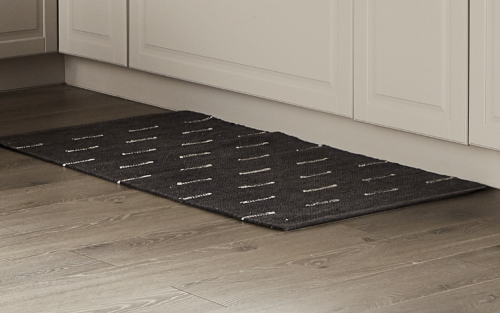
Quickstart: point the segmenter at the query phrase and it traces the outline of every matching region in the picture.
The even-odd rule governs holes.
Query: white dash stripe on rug
[[[127,144],[139,142],[152,140],[156,140],[158,138],[156,137],[148,137],[150,138],[145,138],[133,140],[126,141]]]
[[[157,151],[157,149],[156,148],[152,148],[154,149],[143,150],[131,152],[122,153],[123,156],[136,154],[140,154],[152,152]]]
[[[273,182],[269,182],[260,184],[250,185],[239,186],[238,188],[243,189],[254,188],[258,187],[271,185],[275,184],[274,180]]]
[[[312,207],[326,204],[338,202],[341,200],[337,199],[332,199],[332,200],[317,202],[309,204],[304,205],[307,207]]]
[[[258,173],[269,171],[272,169],[270,168],[263,168],[265,169],[261,169],[247,172],[240,172],[239,175],[246,175]]]
[[[99,148],[99,146],[93,146],[91,147],[78,149],[70,150],[65,150],[66,153],[69,153],[78,152],[91,150]]]
[[[328,160],[328,158],[323,158],[321,159],[312,160],[308,161],[298,162],[295,164],[300,165],[309,164],[313,163],[322,162]]]
[[[83,140],[88,139],[99,138],[104,136],[103,134],[99,134],[99,135],[88,136],[76,138],[72,138],[73,141]]]
[[[273,211],[270,212],[267,212],[259,214],[249,215],[241,218],[242,221],[246,219],[265,216],[271,215],[275,215],[276,213]]]
[[[241,159],[238,159],[238,161],[247,161],[254,160],[267,157],[271,156],[268,154],[263,155],[254,157],[253,157]]]
[[[207,178],[205,179],[201,179],[195,180],[184,182],[178,182],[177,184],[178,186],[183,185],[185,185],[195,183],[208,181],[212,181],[212,178]]]
[[[43,143],[37,143],[39,144],[28,145],[24,146],[14,147],[16,149],[23,149],[37,147],[43,146]]]
[[[125,179],[118,181],[117,184],[121,184],[119,183],[124,182],[129,181],[142,179],[152,177],[152,175],[146,175],[138,177],[137,177]]]
[[[146,162],[141,163],[137,164],[127,165],[120,166],[120,169],[125,169],[134,167],[138,167],[147,165],[152,164],[155,162],[153,161],[148,161]]]
[[[321,148],[325,146],[322,145],[319,145],[315,146],[303,149],[296,149],[297,152],[307,151],[313,149]]]
[[[154,125],[156,126],[142,128],[140,129],[135,129],[129,130],[127,131],[131,133],[133,132],[137,132],[149,130],[158,128],[159,126]]]
[[[198,166],[194,167],[186,168],[181,169],[180,171],[193,170],[199,169],[208,168],[212,167],[212,164],[208,164],[206,165]]]
[[[302,191],[305,193],[319,191],[323,190],[337,187],[337,185],[335,184],[327,186],[311,189],[305,190]]]
[[[261,131],[263,132],[251,133],[242,135],[238,135],[238,138],[253,136],[258,135],[264,134],[268,133],[265,131]]]
[[[455,178],[456,177],[448,177],[444,178],[438,179],[427,181],[426,180],[426,184],[431,184],[443,181],[451,180]]]
[[[256,144],[241,146],[237,146],[236,149],[249,148],[262,146],[267,145],[270,143],[268,142],[265,142]]]
[[[184,158],[187,158],[200,156],[209,155],[212,153],[210,152],[204,152],[202,153],[198,153],[194,154],[182,155],[178,157],[182,159]]]
[[[206,194],[202,194],[188,197],[184,198],[180,198],[183,200],[189,200],[205,197],[210,196],[213,194],[211,193],[204,193]]]
[[[182,132],[183,135],[194,133],[205,132],[209,131],[213,131],[213,128],[208,128],[206,129],[194,130]]]
[[[400,190],[397,188],[392,188],[394,189],[386,190],[377,191],[370,193],[364,193],[365,196],[370,196],[378,194],[385,193],[394,192]]]
[[[197,123],[207,121],[213,118],[214,117],[210,116],[208,117],[203,119],[190,121],[185,121],[183,122],[189,124],[193,123]]]
[[[258,199],[253,200],[241,201],[240,204],[248,204],[258,202],[269,200],[276,198],[276,196],[270,196],[270,197]]]
[[[304,176],[300,176],[301,179],[305,179],[319,176],[331,174],[332,172],[330,171],[325,172],[316,174],[315,174]]]
[[[71,165],[83,163],[95,161],[95,159],[88,159],[86,160],[77,161],[73,162],[69,162],[62,165],[64,167],[68,165]]]
[[[187,146],[196,145],[209,143],[214,141],[210,139],[211,140],[209,140],[198,142],[183,143],[182,146]]]
[[[388,163],[388,161],[382,161],[380,162],[375,162],[363,164],[359,164],[358,167],[363,167],[375,165]]]
[[[382,179],[396,176],[396,174],[391,174],[389,175],[376,177],[364,179],[362,179],[362,181],[369,182],[373,180],[378,180]]]

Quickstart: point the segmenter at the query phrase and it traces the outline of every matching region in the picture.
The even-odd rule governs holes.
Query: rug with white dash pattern
[[[223,121],[214,117],[188,111],[156,114],[4,137],[0,138],[1,146],[98,177],[196,207],[212,211],[247,222],[284,230],[290,230],[313,225],[470,193],[486,187],[480,184],[343,151],[331,147],[313,144],[282,133],[262,131]]]

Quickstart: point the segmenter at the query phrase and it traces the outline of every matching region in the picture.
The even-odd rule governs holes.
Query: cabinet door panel
[[[355,76],[354,117],[358,120],[467,144],[467,91],[468,69],[468,0],[361,0],[355,2],[354,32],[355,42],[355,50],[354,62]]]
[[[2,6],[0,12],[0,33],[16,32],[19,31],[33,30],[38,28],[39,12],[39,3],[35,0],[3,0],[1,4]]]
[[[471,38],[470,63],[471,72],[470,79],[470,144],[500,150],[500,37],[500,2],[489,0],[472,0],[470,9],[471,11],[470,34]]]
[[[299,105],[352,117],[352,0],[320,0],[316,1],[302,0],[217,0],[207,1],[185,0],[130,0],[130,66],[139,69]]]
[[[3,0],[0,4],[0,58],[42,53],[45,52],[44,12],[44,0]]]
[[[127,66],[127,4],[126,0],[60,0],[59,4],[60,20],[60,51],[66,53],[112,63]]]

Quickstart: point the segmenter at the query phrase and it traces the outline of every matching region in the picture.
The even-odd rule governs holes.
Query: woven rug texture
[[[441,175],[324,146],[314,144],[277,132],[266,132],[227,122],[203,114],[187,111],[157,114],[10,136],[0,138],[0,145],[7,148],[114,182],[251,223],[284,230],[290,230],[313,225],[465,194],[484,189],[481,184]]]

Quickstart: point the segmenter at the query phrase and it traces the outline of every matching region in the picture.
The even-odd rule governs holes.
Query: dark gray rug
[[[266,132],[230,123],[202,114],[186,111],[172,113],[158,114],[37,132],[0,138],[0,145],[13,150],[108,180],[180,202],[219,213],[248,222],[279,229],[288,230],[460,195],[483,189],[483,185],[342,151],[334,148],[312,144],[278,132]]]

